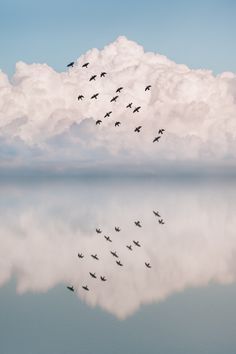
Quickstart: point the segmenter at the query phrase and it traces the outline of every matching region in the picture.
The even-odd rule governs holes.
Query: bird
[[[118,121],[116,122],[115,123],[115,127],[118,126],[120,126],[121,123]]]
[[[158,223],[164,225],[164,223],[163,219],[159,219],[158,221],[160,222]]]
[[[160,136],[158,136],[154,138],[153,143],[157,141],[158,142],[160,141],[158,140],[162,137]]]
[[[83,95],[79,95],[78,98],[78,100],[81,100],[85,97]]]
[[[115,96],[109,101],[112,102],[116,102],[116,101],[119,96]]]
[[[96,125],[99,125],[103,122],[101,120],[97,120],[96,123]]]
[[[141,247],[141,244],[140,246],[139,241],[133,241],[133,242],[137,247]]]
[[[102,232],[100,228],[98,230],[96,227],[96,232],[99,234]]]
[[[139,111],[141,107],[142,106],[140,106],[136,107],[133,111],[133,113],[138,112],[139,112]]]
[[[78,253],[78,257],[81,258],[85,257],[84,256],[82,253]]]
[[[82,67],[83,67],[87,68],[89,64],[89,62],[87,62],[83,64]]]
[[[110,252],[114,257],[118,258],[118,256],[116,252],[114,251],[110,251]]]
[[[89,80],[90,81],[94,80],[95,82],[97,75],[92,75]]]
[[[146,267],[150,269],[151,267],[150,263],[145,262]]]
[[[67,66],[68,67],[73,67],[74,66],[74,62],[70,62]]]
[[[104,118],[109,117],[110,117],[110,116],[112,112],[113,111],[110,111],[106,113],[104,117]]]
[[[93,255],[92,253],[91,257],[97,260],[99,260],[98,256],[96,255],[98,254]]]
[[[132,250],[132,245],[128,245],[126,246],[131,252]]]
[[[160,217],[160,215],[158,211],[153,211],[154,215],[158,217]]]
[[[91,277],[96,279],[97,278],[95,273],[93,273],[89,272],[89,273],[91,276]]]
[[[101,281],[106,281],[108,280],[104,277],[106,276],[100,276]]]
[[[112,241],[109,236],[104,236],[104,237],[107,241],[112,242]]]
[[[115,231],[120,232],[122,230],[118,227],[115,227]]]
[[[123,265],[120,261],[116,261],[116,262],[119,266],[123,266]]]
[[[132,103],[133,102],[129,103],[126,107],[127,108],[132,108]]]
[[[100,93],[97,93],[93,95],[92,94],[91,99],[97,99],[97,98],[99,94]]]
[[[138,132],[139,133],[141,128],[143,127],[141,126],[139,126],[135,128],[134,132]]]
[[[140,223],[140,221],[136,221],[134,222],[136,226],[141,228],[142,227]]]
[[[146,86],[145,91],[149,91],[151,87],[151,85],[147,85],[149,86]]]
[[[116,91],[116,93],[120,93],[123,88],[124,87],[119,87]]]
[[[160,129],[158,132],[158,134],[163,134],[165,130],[166,129]]]
[[[74,292],[74,287],[72,286],[67,286],[67,289],[73,292]]]
[[[101,72],[100,77],[106,77],[104,76],[108,73],[104,72]]]
[[[87,285],[86,286],[82,286],[83,289],[87,291],[89,291],[89,289]]]

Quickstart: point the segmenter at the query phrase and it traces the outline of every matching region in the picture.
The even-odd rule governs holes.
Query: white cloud
[[[52,163],[58,164],[61,169],[87,167],[94,168],[106,166],[111,167],[122,164],[127,167],[149,165],[150,170],[156,170],[165,163],[174,164],[178,163],[199,165],[206,164],[235,166],[236,152],[236,75],[232,73],[225,73],[215,76],[208,70],[191,70],[187,66],[174,63],[162,55],[144,52],[142,47],[124,37],[119,37],[115,42],[107,46],[102,50],[92,49],[78,59],[74,67],[63,73],[56,72],[46,64],[36,64],[28,65],[22,62],[17,62],[15,75],[10,82],[5,74],[0,71],[0,135],[1,139],[0,152],[2,156],[1,167],[47,166]],[[166,132],[159,143],[153,145],[152,141],[161,127],[165,128]],[[134,115],[131,110],[125,108],[129,102],[142,106],[140,113]],[[116,103],[110,103],[110,99],[115,95],[115,90],[120,86],[125,87]],[[101,71],[105,71],[109,74],[104,78],[98,77],[96,81],[88,82],[92,74],[100,75]],[[143,126],[141,134],[137,134],[132,131],[138,124]],[[105,112],[113,110],[111,118],[103,119]],[[86,61],[91,62],[87,70],[80,66]],[[91,95],[99,92],[98,100],[90,100]],[[149,84],[153,85],[150,92],[145,92],[144,87]],[[113,127],[116,120],[123,122],[119,128]],[[86,98],[79,102],[76,97],[82,93]],[[103,120],[101,126],[94,126],[97,119]]]

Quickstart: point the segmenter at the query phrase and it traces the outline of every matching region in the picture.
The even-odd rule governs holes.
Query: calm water
[[[1,180],[0,186],[0,354],[27,354],[114,353],[219,354],[236,354],[236,320],[235,311],[236,299],[236,184],[233,180],[191,179],[119,179],[43,179],[28,179],[22,180]],[[123,266],[119,267],[109,251],[116,251]],[[157,210],[166,224],[160,225],[152,210]],[[75,294],[67,290],[66,285],[74,285]],[[133,224],[135,220],[141,220],[141,229]],[[132,240],[139,240],[141,247],[135,247]],[[97,279],[92,279],[88,272],[96,272]],[[108,279],[105,283],[99,279],[101,274]],[[90,255],[97,253],[99,260],[94,260]],[[77,257],[78,252],[84,253],[83,260]],[[103,235],[110,236],[112,242],[107,242]],[[96,234],[95,228],[101,228],[102,234]],[[114,226],[120,226],[121,232],[114,231]],[[144,262],[150,262],[152,269],[147,268]],[[132,251],[125,248],[132,243]],[[83,289],[84,284],[88,286],[88,292]]]

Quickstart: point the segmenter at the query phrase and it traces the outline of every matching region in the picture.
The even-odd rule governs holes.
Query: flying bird
[[[165,130],[166,129],[160,129],[158,132],[158,134],[163,134]]]
[[[108,280],[104,277],[106,276],[100,276],[101,281],[106,281]]]
[[[135,128],[134,132],[138,132],[139,133],[141,128],[143,127],[141,126],[139,126]]]
[[[81,100],[85,97],[83,95],[79,95],[78,98],[78,100]]]
[[[153,211],[154,215],[158,217],[160,217],[160,215],[158,211]]]
[[[101,72],[100,77],[106,77],[104,76],[108,73],[104,72]]]
[[[139,111],[141,108],[141,106],[136,107],[133,111],[133,113],[138,112],[139,112]]]
[[[132,108],[132,103],[130,103],[125,107],[128,108]]]
[[[93,95],[92,94],[91,99],[97,99],[97,98],[99,94],[100,93],[97,93]]]
[[[112,242],[112,241],[109,236],[104,236],[104,237],[108,242]]]
[[[68,67],[73,67],[74,66],[74,62],[70,62],[67,66]]]
[[[67,286],[67,289],[73,292],[74,292],[74,287],[72,286]]]
[[[131,252],[132,250],[132,245],[128,245],[126,246]]]
[[[89,291],[89,289],[87,285],[86,286],[82,286],[83,289],[87,291]]]
[[[140,223],[140,221],[136,221],[134,222],[136,226],[141,228],[142,227]]]
[[[89,80],[89,81],[93,81],[94,80],[95,82],[97,75],[92,75]]]
[[[116,122],[115,123],[115,127],[118,126],[119,127],[121,123],[118,121]]]
[[[147,85],[149,86],[146,86],[145,91],[149,91],[151,87],[151,85]]]
[[[119,87],[116,91],[116,93],[120,93],[123,88],[124,87]]]
[[[116,252],[114,251],[115,252],[111,251],[110,252],[114,257],[118,258],[118,256]]]
[[[123,266],[123,265],[120,261],[116,261],[116,262],[119,266]]]
[[[110,116],[112,112],[113,111],[110,111],[106,113],[104,117],[104,118],[109,117],[110,117]]]
[[[140,246],[139,241],[133,241],[133,242],[137,247],[141,247],[141,244]]]
[[[150,269],[151,267],[150,263],[145,262],[146,267]]]
[[[98,256],[96,255],[98,254],[93,255],[93,254],[90,256],[96,260],[99,260]]]
[[[158,136],[154,138],[153,143],[157,141],[158,142],[160,141],[158,140],[162,137],[160,136]]]
[[[89,272],[89,273],[91,276],[91,277],[96,279],[97,278],[95,273],[93,273]]]
[[[89,64],[89,62],[87,62],[83,64],[82,67],[83,67],[87,68]]]
[[[97,120],[96,123],[96,125],[99,125],[103,122],[101,120]]]
[[[115,231],[120,232],[122,230],[118,227],[115,227]]]
[[[78,253],[78,257],[82,259],[83,257],[84,259],[84,255],[82,253]]]
[[[102,232],[100,228],[98,230],[96,227],[96,232],[99,234]]]
[[[164,225],[164,223],[163,219],[159,219],[159,224]]]
[[[112,102],[116,102],[116,101],[119,96],[115,96],[109,101]]]

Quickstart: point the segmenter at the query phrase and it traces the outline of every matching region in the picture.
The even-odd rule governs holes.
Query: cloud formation
[[[186,66],[177,64],[162,55],[145,52],[141,46],[121,36],[116,41],[107,46],[102,50],[92,49],[76,61],[74,67],[65,72],[58,73],[46,64],[28,64],[21,62],[16,63],[16,71],[11,81],[4,73],[0,71],[0,141],[1,169],[27,167],[53,169],[58,170],[92,168],[111,168],[122,165],[126,168],[134,165],[139,169],[147,165],[153,172],[165,164],[206,165],[235,166],[236,154],[236,75],[228,72],[215,76],[209,70],[192,70]],[[161,126],[167,130],[159,143],[153,145],[152,141]],[[126,106],[129,102],[142,107],[140,113],[134,115]],[[124,87],[116,103],[109,102],[119,85]],[[88,81],[92,74],[100,75],[103,70],[109,74],[104,78],[97,77],[96,81]],[[143,126],[141,134],[136,134],[132,131],[138,124]],[[91,100],[90,96],[99,91],[98,100]],[[144,87],[149,84],[153,85],[151,91],[145,92]],[[103,119],[105,113],[111,110],[112,114],[110,118]],[[118,129],[113,126],[116,119],[122,123]],[[83,94],[86,98],[82,101],[76,100],[79,94]],[[96,119],[102,119],[101,127],[95,126]],[[82,68],[82,64],[88,61],[91,65],[86,69]]]

